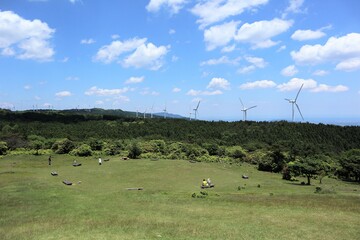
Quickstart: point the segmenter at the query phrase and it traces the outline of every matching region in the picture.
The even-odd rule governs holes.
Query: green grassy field
[[[47,156],[18,155],[0,158],[0,239],[175,239],[360,239],[360,185],[325,178],[321,186],[316,179],[311,186],[301,186],[298,182],[294,183],[281,180],[281,175],[261,172],[249,165],[231,165],[198,163],[176,160],[132,160],[124,161],[119,158],[113,158],[99,166],[96,158],[76,158],[83,165],[79,167],[72,167],[74,157],[54,155],[52,166],[48,166]],[[200,186],[202,179],[209,176],[215,184],[215,188],[206,190],[207,196],[201,194]],[[319,186],[331,193],[323,194],[315,193],[315,186]],[[75,185],[67,186],[61,182],[66,178]],[[142,191],[126,190],[133,187],[144,187]],[[51,176],[51,171],[57,171],[59,176]],[[249,179],[245,180],[241,178],[242,174],[248,175]],[[193,193],[204,198],[192,197]]]

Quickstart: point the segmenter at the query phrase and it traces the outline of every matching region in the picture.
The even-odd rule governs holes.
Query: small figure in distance
[[[203,178],[202,187],[208,187],[209,186],[207,181],[204,179]]]
[[[102,165],[102,160],[100,156],[98,161],[99,163],[99,165]]]
[[[211,181],[209,177],[207,180],[208,187],[209,186],[211,186]]]
[[[52,159],[51,154],[48,159],[48,163],[50,167],[51,163]]]

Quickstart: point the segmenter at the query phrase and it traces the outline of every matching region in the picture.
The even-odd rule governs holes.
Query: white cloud
[[[236,49],[236,45],[234,43],[233,45],[227,46],[223,48],[222,48],[221,52],[226,53],[234,51]]]
[[[171,59],[172,62],[177,62],[179,59],[179,57],[178,57],[174,55],[173,55]]]
[[[283,69],[282,69],[281,73],[283,76],[287,76],[288,77],[293,76],[298,73],[298,69],[294,66],[296,65],[291,65],[287,67]]]
[[[79,77],[73,76],[69,76],[65,79],[69,81],[78,81],[79,79]]]
[[[6,56],[12,56],[16,55],[16,54],[13,48],[9,47],[6,48],[5,48],[1,51],[1,55]]]
[[[187,92],[187,95],[194,96],[204,95],[208,96],[215,95],[219,95],[223,94],[223,92],[219,90],[212,91],[208,91],[194,90],[192,89]]]
[[[318,86],[310,90],[312,92],[341,92],[348,91],[349,89],[349,88],[343,85],[331,86],[323,84],[319,84]]]
[[[181,91],[181,89],[176,87],[174,88],[173,88],[172,92],[176,93]]]
[[[119,95],[114,98],[115,100],[113,103],[113,105],[115,105],[125,102],[129,102],[130,100],[127,96]]]
[[[276,52],[280,52],[286,49],[286,47],[287,46],[283,45],[279,47]]]
[[[340,70],[347,65],[347,61],[351,62],[349,59],[359,57],[360,53],[360,33],[351,33],[344,36],[338,38],[334,37],[329,38],[327,42],[323,45],[318,44],[314,45],[305,45],[301,47],[299,51],[292,51],[291,54],[293,60],[298,64],[315,65],[327,62],[334,62],[336,63],[345,61],[344,65],[339,66]]]
[[[283,20],[275,18],[275,19],[268,21],[260,21],[252,23],[251,24],[247,23],[243,24],[237,32],[235,39],[237,41],[251,44],[253,49],[260,48],[267,48],[275,45],[279,43],[271,40],[274,37],[288,30],[292,25],[294,21],[288,20]]]
[[[336,65],[336,70],[341,70],[351,72],[349,71],[354,71],[360,69],[360,57],[355,57],[357,58],[353,58],[347,59],[343,61]]]
[[[260,68],[264,68],[267,64],[267,63],[263,58],[255,57],[248,56],[244,58],[246,59],[245,60],[249,62],[250,63],[252,63],[255,67]]]
[[[177,32],[173,29],[170,29],[169,32],[170,35],[175,34]]]
[[[235,59],[230,59],[226,56],[223,56],[217,59],[210,59],[206,61],[201,62],[200,65],[200,66],[211,65],[209,66],[223,64],[237,65],[239,62],[241,58],[240,57]]]
[[[62,92],[58,92],[54,95],[57,97],[67,97],[72,96],[72,93],[68,91],[60,91]]]
[[[10,11],[0,11],[0,47],[2,55],[10,56],[14,56],[20,59],[30,59],[40,61],[50,61],[55,53],[53,49],[50,45],[50,40],[52,37],[55,30],[50,28],[47,24],[37,19],[31,21],[23,18],[16,14]]]
[[[114,34],[110,36],[112,37],[110,38],[115,39],[119,39],[121,37],[117,34]]]
[[[238,72],[242,74],[250,73],[258,68],[264,68],[267,64],[267,63],[263,58],[247,56],[246,55],[245,60],[250,63],[252,64],[247,66],[246,66],[239,69]]]
[[[14,104],[6,102],[0,102],[0,108],[6,109],[10,109],[14,108]]]
[[[208,88],[214,89],[219,88],[226,90],[229,90],[230,89],[230,85],[229,81],[223,78],[212,78],[212,79],[209,83],[207,87]]]
[[[102,89],[95,86],[94,86],[85,92],[85,95],[92,96],[90,95],[103,96],[120,95],[129,91],[129,89],[128,88],[116,89]]]
[[[324,37],[326,34],[320,30],[312,31],[314,30],[296,30],[292,35],[291,37],[293,40],[302,41],[317,39]]]
[[[96,42],[96,41],[91,38],[87,39],[82,39],[80,43],[83,44],[92,44]]]
[[[158,47],[151,43],[146,44],[148,45],[143,44],[136,49],[134,53],[124,59],[123,64],[125,67],[129,67],[142,68],[140,67],[148,68],[151,70],[157,70],[161,68],[163,64],[163,57],[167,54],[169,47],[167,46],[160,46]]]
[[[214,23],[222,21],[231,16],[235,16],[241,14],[246,10],[250,10],[262,5],[266,4],[269,0],[241,0],[243,1],[235,0],[210,0],[206,1],[202,1],[196,4],[190,11],[199,18],[197,22],[202,30],[205,27]]]
[[[208,29],[207,28],[204,32],[204,40],[206,44],[206,49],[209,51],[214,50],[215,48],[227,45],[230,41],[234,39],[237,29],[239,22],[235,21],[231,21],[220,25],[213,26]]]
[[[324,70],[316,70],[313,74],[313,75],[320,76],[324,76],[328,74],[329,74],[329,72]]]
[[[243,74],[249,73],[255,70],[257,68],[253,65],[251,65],[243,67],[238,70],[238,73]]]
[[[167,6],[165,7],[169,8],[171,13],[174,14],[178,13],[184,6],[187,2],[189,0],[150,0],[149,4],[146,7],[147,11],[152,12],[158,12],[162,6]]]
[[[276,86],[276,83],[270,80],[258,80],[260,81],[250,82],[245,83],[241,85],[240,84],[240,89],[246,90],[247,89],[264,88],[271,88]]]
[[[24,88],[26,90],[30,90],[32,88],[31,85],[25,85]]]
[[[94,103],[97,105],[103,105],[105,103],[103,101],[99,100]]]
[[[308,79],[292,78],[289,82],[282,84],[280,84],[276,87],[281,91],[288,91],[297,90],[302,86],[300,85],[304,84],[303,89],[313,89],[317,87],[317,83],[316,81],[312,79]]]
[[[289,0],[289,6],[287,7],[282,15],[282,18],[286,18],[289,13],[301,13],[306,12],[306,8],[305,10],[301,9],[302,6],[304,2],[304,0]]]
[[[124,67],[147,68],[151,70],[157,70],[162,67],[163,63],[163,58],[168,52],[170,46],[161,46],[157,47],[152,43],[146,43],[147,39],[145,38],[140,39],[138,38],[134,38],[129,40],[121,41],[117,40],[112,42],[110,45],[106,45],[100,48],[96,55],[94,56],[93,60],[105,63],[110,63],[116,61],[121,63]],[[131,54],[120,60],[120,56],[125,53],[130,53]]]
[[[134,39],[130,39],[123,42],[118,40],[114,41],[109,45],[106,45],[100,48],[96,55],[95,54],[94,59],[95,61],[99,61],[105,63],[110,63],[114,61],[118,60],[119,56],[124,53],[133,51],[145,43],[148,40],[145,38],[140,39],[138,38],[132,38]]]
[[[140,76],[142,77],[131,77],[125,81],[125,84],[133,84],[140,83],[144,81],[144,76]]]

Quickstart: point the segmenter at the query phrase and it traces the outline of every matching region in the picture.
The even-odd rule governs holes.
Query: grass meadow
[[[250,165],[226,165],[218,163],[192,163],[182,160],[120,160],[120,157],[114,157],[99,167],[96,157],[78,158],[66,155],[54,155],[52,165],[48,167],[47,156],[17,155],[0,157],[0,239],[29,239],[152,239],[344,239],[360,239],[360,185],[324,177],[322,185],[314,179],[311,186],[302,186],[297,182],[289,182],[281,180],[281,175],[257,171],[255,167]],[[204,190],[200,189],[202,178],[212,178],[215,188]],[[316,186],[321,186],[325,194],[314,193]],[[83,164],[79,167],[73,167],[72,163],[74,159]],[[66,179],[75,184],[69,187],[62,183]],[[51,176],[51,171],[57,171],[59,176]],[[249,175],[249,180],[242,179],[242,174]],[[141,191],[126,188],[143,187]]]

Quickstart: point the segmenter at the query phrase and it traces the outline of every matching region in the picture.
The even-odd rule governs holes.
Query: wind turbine
[[[144,120],[146,117],[146,113],[147,109],[146,108],[143,114]]]
[[[153,111],[154,103],[151,108],[151,118],[153,118]]]
[[[194,118],[196,121],[197,117],[197,113],[200,103],[200,101],[199,101],[196,108],[192,110],[194,110]]]
[[[296,106],[303,120],[304,120],[303,116],[297,103],[297,99],[302,88],[304,84],[302,84],[297,94],[295,99],[284,99],[286,100],[290,103],[292,104],[292,121],[294,121],[294,105]]]
[[[243,120],[246,121],[247,119],[247,110],[257,107],[256,105],[251,107],[245,108],[245,107],[240,97],[239,99],[242,105],[242,107],[241,111],[243,111]]]
[[[167,114],[166,104],[165,107],[163,111],[164,113],[164,119],[166,119],[166,112]]]

